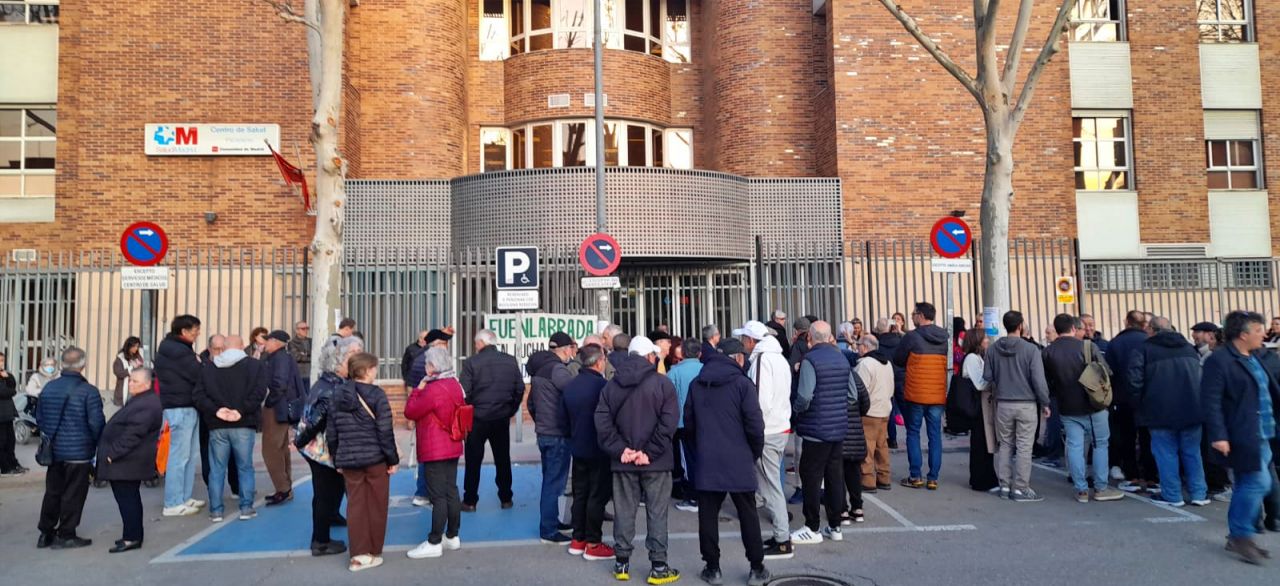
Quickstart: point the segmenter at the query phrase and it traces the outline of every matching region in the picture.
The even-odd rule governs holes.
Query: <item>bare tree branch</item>
[[[286,21],[302,24],[318,34],[321,30],[318,22],[307,18],[302,14],[298,13],[289,0],[262,0],[263,2],[272,7],[280,18]]]
[[[1037,59],[1023,84],[1016,106],[1011,113],[1011,119],[1015,128],[1021,123],[1034,93],[1038,80],[1048,63],[1060,49],[1061,38],[1066,31],[1067,23],[1071,8],[1076,0],[1062,0],[1057,16],[1049,32],[1048,37]]]
[[[974,78],[961,67],[940,47],[931,39],[921,31],[916,21],[902,10],[894,0],[879,0],[886,8],[937,62],[962,84],[975,98],[979,103],[985,105],[985,101]]]
[[[1013,94],[1018,74],[1019,62],[1025,43],[1035,2],[1031,0],[1021,0],[1017,19],[1005,62],[1005,66],[1002,75],[1004,90],[1006,94]]]
[[[988,70],[986,60],[994,57],[994,39],[996,26],[999,16],[1000,0],[985,0],[986,5],[983,10],[981,15],[975,13],[975,29],[978,64],[978,78],[980,87]],[[996,83],[1000,80],[991,80]]]

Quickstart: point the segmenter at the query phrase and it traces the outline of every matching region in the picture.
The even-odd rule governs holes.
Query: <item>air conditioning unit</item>
[[[553,94],[548,96],[548,108],[566,108],[570,106],[570,94]]]
[[[1143,258],[1152,259],[1201,259],[1209,257],[1209,244],[1202,244],[1183,243],[1185,244],[1141,244]]]
[[[11,258],[13,262],[26,263],[36,262],[38,258],[38,252],[34,249],[14,249],[11,254]]]

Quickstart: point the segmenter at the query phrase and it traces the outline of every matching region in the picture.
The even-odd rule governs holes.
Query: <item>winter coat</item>
[[[406,347],[402,359],[401,366],[402,378],[407,389],[412,389],[418,386],[422,381],[425,376],[425,361],[424,357],[427,347],[414,342]]]
[[[755,386],[737,363],[725,355],[717,353],[706,358],[701,372],[691,385],[685,408],[685,431],[699,462],[714,463],[700,468],[694,478],[695,488],[700,491],[729,492],[756,492],[757,486],[756,461],[762,456],[764,443],[764,423]]]
[[[769,328],[776,339],[781,349],[781,353],[785,358],[790,356],[791,346],[789,342],[787,332],[785,326],[777,324],[774,320],[766,320],[765,325]]]
[[[567,437],[570,431],[568,424],[561,416],[560,404],[562,389],[574,379],[567,366],[555,353],[548,351],[539,351],[530,356],[525,368],[531,374],[531,388],[527,402],[528,413],[535,423],[535,433],[540,436]]]
[[[1138,349],[1147,339],[1147,335],[1144,330],[1136,328],[1127,328],[1110,341],[1104,356],[1112,372],[1113,404],[1133,405],[1135,393],[1128,379],[1129,371],[1129,361],[1134,351]]]
[[[392,410],[384,391],[378,386],[348,380],[335,391],[330,423],[328,427],[327,444],[332,454],[334,467],[338,469],[358,469],[381,464],[392,466],[399,464],[399,456],[394,434]]]
[[[700,359],[686,359],[671,368],[667,374],[676,390],[679,413],[678,428],[684,429],[684,410],[687,400],[689,389],[693,381],[701,372],[703,365]]]
[[[779,340],[773,336],[767,336],[762,340],[758,341],[750,356],[751,361],[747,375],[755,383],[765,424],[765,435],[773,435],[786,432],[790,429],[792,416],[791,393],[793,372],[783,353]]]
[[[865,415],[880,418],[888,418],[892,411],[892,400],[894,393],[894,372],[888,357],[878,349],[859,359],[855,367],[855,371],[867,388],[870,400],[870,404]]]
[[[296,423],[299,419],[306,394],[306,388],[294,358],[282,347],[273,353],[267,354],[262,358],[269,372],[268,391],[264,405],[273,409],[276,423]]]
[[[1204,364],[1201,387],[1202,408],[1204,414],[1205,436],[1208,442],[1230,441],[1230,450],[1227,458],[1233,470],[1238,474],[1258,471],[1262,468],[1261,453],[1260,399],[1258,386],[1247,365],[1248,357],[1239,353],[1231,342],[1217,348]],[[1263,360],[1263,368],[1268,371],[1268,390],[1271,396],[1274,414],[1280,402],[1280,380],[1277,376],[1276,367]]]
[[[200,361],[190,344],[173,334],[169,334],[158,346],[154,360],[154,374],[159,386],[159,392],[164,409],[181,408],[195,408],[193,396],[196,387],[202,384],[202,370]]]
[[[330,372],[323,372],[308,393],[302,414],[301,421],[304,425],[300,425],[294,439],[294,445],[300,450],[306,446],[319,434],[326,433],[334,403],[333,396],[337,390],[346,381],[334,373]]]
[[[811,396],[806,397],[803,382],[797,401],[793,406],[793,412],[796,416],[795,432],[806,439],[821,442],[842,442],[847,434],[848,421],[847,400],[850,369],[848,362],[836,347],[830,344],[818,344],[807,353],[801,367],[803,376],[806,369],[811,369],[815,380]]]
[[[895,399],[901,400],[905,400],[903,396],[906,374],[906,368],[895,363],[894,364],[893,359],[896,355],[897,349],[901,346],[903,338],[902,334],[895,332],[887,332],[889,333],[876,334],[879,344],[878,351],[890,360],[894,371]]]
[[[807,333],[802,333],[793,341],[787,354],[789,361],[793,368],[797,365],[801,364],[807,354],[811,349],[811,345]]]
[[[1097,347],[1099,351],[1104,357],[1108,351],[1110,342],[1103,337],[1100,332],[1095,332],[1091,340]]]
[[[1200,407],[1202,370],[1199,353],[1179,332],[1163,331],[1149,338],[1129,356],[1127,381],[1133,392],[1133,403],[1137,408],[1137,423],[1141,426],[1160,429],[1180,429],[1201,424],[1203,419]]]
[[[904,392],[904,401],[924,405],[945,405],[946,399],[947,380],[950,370],[947,360],[947,350],[951,342],[946,330],[936,325],[930,324],[916,329],[907,334],[895,351],[893,361],[896,365],[905,369]]]
[[[525,385],[519,365],[514,357],[500,351],[494,346],[487,346],[463,362],[459,377],[459,381],[463,388],[468,404],[474,405],[474,419],[484,421],[499,421],[508,419],[514,416],[525,393]]]
[[[156,476],[156,459],[159,437],[163,422],[163,410],[159,396],[152,392],[143,392],[129,400],[106,424],[98,445],[96,479],[108,481],[139,481],[150,480]]]
[[[0,378],[0,422],[11,422],[15,420],[17,416],[17,410],[13,400],[16,395],[17,384],[15,378],[12,373],[6,372],[6,376]]]
[[[463,452],[463,441],[452,441],[448,429],[452,424],[456,410],[465,403],[461,386],[455,377],[450,376],[429,381],[423,389],[414,389],[408,397],[405,408],[405,418],[416,422],[415,430],[417,457],[419,462],[431,462],[456,459],[461,457]]]
[[[262,362],[248,357],[242,350],[231,348],[203,365],[202,383],[193,394],[194,402],[208,429],[250,428],[256,430],[260,424],[262,404],[268,388],[268,374],[266,366]],[[215,415],[221,407],[240,411],[241,418],[234,422],[224,421]]]
[[[301,378],[310,377],[312,339],[309,337],[293,336],[287,344],[287,351],[294,360],[298,368]]]
[[[846,400],[848,417],[847,430],[842,445],[842,459],[860,462],[866,458],[867,450],[862,418],[867,415],[870,407],[870,396],[867,387],[854,369],[849,375]]]
[[[600,448],[595,423],[595,412],[602,391],[607,383],[602,374],[590,369],[583,369],[561,392],[561,407],[562,417],[569,423],[571,452],[574,459],[601,461],[607,459],[607,454]]]
[[[102,400],[99,390],[88,382],[81,373],[65,369],[60,378],[50,382],[43,391],[36,408],[37,425],[42,436],[53,438],[53,461],[58,462],[90,462],[96,455],[98,442],[105,425]]]
[[[1048,385],[1045,376],[1043,357],[1039,348],[1034,344],[1016,336],[1007,336],[990,345],[985,355],[984,376],[997,402],[1033,402],[1042,407],[1050,405]]]
[[[1084,341],[1071,336],[1060,336],[1043,351],[1044,370],[1051,398],[1056,399],[1060,415],[1073,416],[1087,416],[1102,410],[1094,408],[1090,402],[1087,390],[1078,381],[1085,368],[1084,349]],[[1106,364],[1101,352],[1096,345],[1093,345],[1094,361]]]
[[[617,365],[615,376],[603,389],[595,413],[595,421],[599,445],[611,460],[611,469],[616,472],[668,472],[675,468],[671,442],[678,423],[677,401],[674,387],[668,378],[658,373],[655,366],[644,357],[629,355]],[[620,458],[626,448],[645,452],[651,464],[645,466],[621,463]]]

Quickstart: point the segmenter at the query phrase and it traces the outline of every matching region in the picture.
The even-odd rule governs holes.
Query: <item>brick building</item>
[[[954,209],[978,217],[984,144],[980,113],[966,94],[875,0],[605,0],[605,143],[611,228],[634,261],[661,266],[675,258],[706,268],[750,260],[752,235],[779,243],[922,237],[934,219]],[[128,222],[145,219],[164,225],[176,246],[306,245],[313,223],[268,156],[148,156],[155,124],[277,125],[282,153],[311,167],[307,138],[311,101],[303,28],[278,19],[265,3],[250,1],[204,3],[0,0],[0,56],[0,97],[0,248],[51,251],[113,247]],[[1266,178],[1279,162],[1280,6],[1248,0],[1078,0],[1067,44],[1046,72],[1018,140],[1012,236],[1076,238],[1085,259],[1184,257],[1271,258],[1278,247],[1280,211],[1269,206]],[[343,143],[351,168],[348,244],[485,248],[504,243],[571,247],[594,228],[591,0],[352,0],[347,23]],[[907,1],[903,5],[954,58],[972,70],[971,3]],[[1026,51],[1034,56],[1053,18],[1050,2],[1038,2]]]

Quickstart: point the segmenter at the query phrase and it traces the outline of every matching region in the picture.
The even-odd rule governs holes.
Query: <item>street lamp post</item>
[[[596,232],[605,233],[607,229],[606,218],[605,183],[604,128],[604,111],[602,71],[603,65],[602,0],[594,0],[593,13],[593,30],[595,129],[595,146]],[[597,289],[596,294],[596,314],[599,321],[612,321],[611,303],[611,293],[609,289]]]

